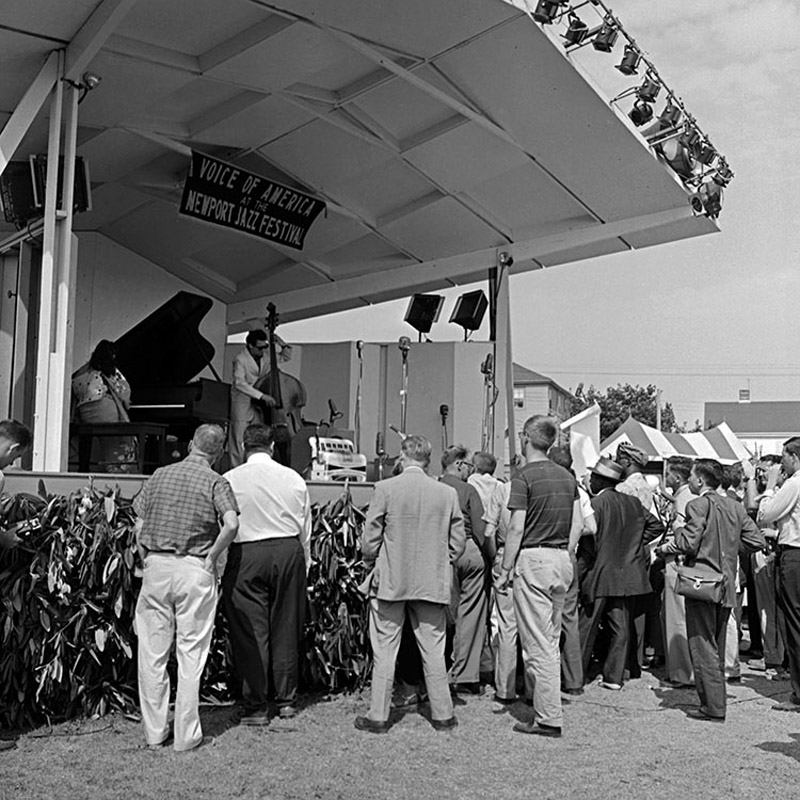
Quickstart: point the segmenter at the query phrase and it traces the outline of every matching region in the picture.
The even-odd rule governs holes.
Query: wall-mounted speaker
[[[421,334],[429,333],[433,324],[438,320],[444,300],[444,295],[414,294],[409,303],[404,319]]]
[[[467,330],[474,331],[479,329],[481,325],[488,306],[488,300],[483,290],[478,290],[461,295],[458,299],[452,313],[449,321],[459,325]]]

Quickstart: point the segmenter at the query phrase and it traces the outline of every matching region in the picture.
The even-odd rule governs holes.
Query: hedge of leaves
[[[113,709],[129,712],[137,707],[136,648],[133,620],[140,580],[136,576],[132,502],[115,491],[100,492],[90,487],[69,496],[48,496],[40,485],[40,497],[22,494],[0,498],[0,525],[6,527],[17,521],[38,517],[42,529],[28,534],[14,551],[0,551],[0,728],[19,728],[84,715],[102,715]],[[370,668],[368,637],[364,601],[355,588],[365,576],[358,545],[364,514],[354,507],[348,493],[335,503],[313,507],[312,562],[309,577],[309,611],[304,668],[305,689],[331,691],[353,690],[362,684]],[[224,615],[219,612],[202,692],[207,699],[229,700],[232,683]]]

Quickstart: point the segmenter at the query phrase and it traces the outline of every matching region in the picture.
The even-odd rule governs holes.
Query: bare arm
[[[504,550],[503,560],[500,572],[495,581],[495,588],[499,591],[505,591],[510,582],[510,577],[518,556],[524,531],[524,526],[526,511],[521,509],[512,511],[510,524]]]
[[[210,572],[216,575],[216,562],[222,552],[226,550],[236,536],[239,525],[237,512],[233,510],[229,510],[224,512],[222,519],[222,524],[220,531],[204,561],[204,567]]]
[[[573,505],[568,548],[570,553],[575,553],[576,549],[584,527],[584,518],[581,510],[581,506],[579,498],[575,498]]]

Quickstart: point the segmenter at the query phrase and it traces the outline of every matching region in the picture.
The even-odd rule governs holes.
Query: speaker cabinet
[[[408,323],[420,333],[429,333],[433,324],[438,320],[445,297],[441,295],[419,294],[414,294],[409,303],[404,319]]]
[[[488,306],[488,300],[483,290],[477,290],[461,295],[457,301],[449,321],[459,325],[467,330],[474,331],[479,329],[481,325]]]

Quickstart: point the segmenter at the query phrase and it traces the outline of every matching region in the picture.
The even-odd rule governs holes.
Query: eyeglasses
[[[463,460],[460,460],[456,462],[456,463],[458,467],[467,467],[470,471],[474,470],[474,466],[471,462]]]
[[[256,349],[264,351],[268,348],[268,344],[257,344],[255,345],[250,345]]]

